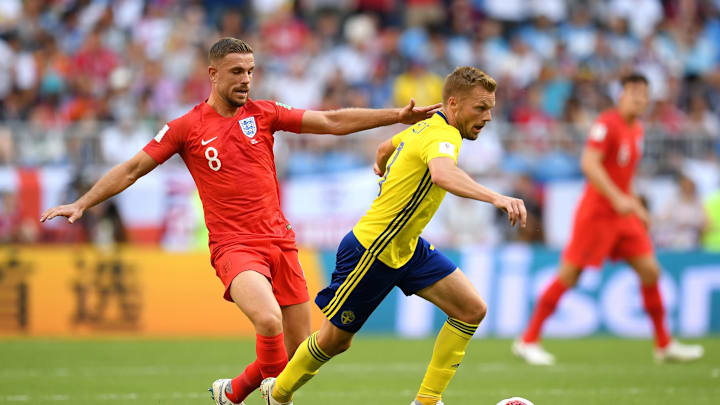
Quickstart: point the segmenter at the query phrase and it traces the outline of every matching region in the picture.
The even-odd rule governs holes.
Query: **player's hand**
[[[613,207],[616,212],[621,215],[624,216],[634,212],[637,210],[639,204],[636,200],[629,196],[622,195],[614,200],[612,202]]]
[[[69,223],[74,223],[78,219],[82,217],[84,209],[75,203],[71,204],[63,205],[48,209],[42,215],[39,222],[44,222],[53,218],[57,216],[62,216],[67,217]]]
[[[375,162],[374,165],[373,170],[376,175],[380,177],[382,177],[384,174],[384,167],[382,170],[379,166],[377,162]]]
[[[504,210],[508,215],[508,219],[512,227],[519,222],[520,226],[524,228],[526,226],[527,216],[527,212],[524,203],[521,199],[501,195],[492,203],[496,208]]]
[[[650,219],[650,215],[648,211],[640,202],[641,201],[636,200],[636,204],[635,208],[633,212],[642,222],[645,227],[645,228],[649,228],[651,220]]]
[[[441,103],[433,105],[421,107],[415,107],[415,103],[414,99],[411,99],[409,104],[399,111],[398,122],[405,124],[410,125],[422,120],[429,118],[442,107]]]

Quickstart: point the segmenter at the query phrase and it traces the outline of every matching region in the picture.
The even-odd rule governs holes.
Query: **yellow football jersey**
[[[438,209],[447,191],[432,184],[428,163],[435,157],[451,157],[456,163],[462,139],[459,131],[448,123],[446,117],[439,112],[395,135],[391,141],[397,149],[388,160],[384,175],[379,181],[379,192],[371,207],[352,230],[362,245],[387,266],[399,268],[409,261],[413,255],[418,239],[424,228]]]

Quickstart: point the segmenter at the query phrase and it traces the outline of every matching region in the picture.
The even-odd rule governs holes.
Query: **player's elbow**
[[[580,167],[581,171],[586,177],[590,175],[597,167],[601,166],[601,163],[593,156],[589,154],[585,153],[581,156],[580,163]]]
[[[125,181],[125,185],[131,185],[135,183],[142,175],[140,169],[138,165],[131,162],[127,162],[123,165],[119,166],[119,169],[122,170],[122,176]]]
[[[329,111],[324,114],[326,130],[326,133],[338,136],[346,135],[350,132],[344,126],[342,121],[338,115],[336,111]]]
[[[395,150],[395,147],[393,146],[391,141],[385,141],[379,145],[376,152],[376,156],[378,160],[385,159],[389,158]]]
[[[598,168],[602,168],[602,156],[597,154],[592,151],[585,150],[581,156],[580,163],[580,168],[583,174],[587,176],[592,172]]]

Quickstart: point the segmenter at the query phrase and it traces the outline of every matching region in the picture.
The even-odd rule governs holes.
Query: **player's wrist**
[[[497,206],[497,205],[502,203],[506,197],[503,195],[496,192],[492,192],[492,193],[489,197],[489,202],[494,205]]]
[[[611,201],[613,205],[618,206],[623,204],[627,202],[628,198],[627,196],[622,194],[623,193],[613,193],[612,195],[611,193],[610,201]]]
[[[75,201],[76,202],[71,203],[71,205],[74,209],[82,211],[86,210],[88,206],[86,202],[83,198],[81,198]]]
[[[393,109],[394,117],[394,123],[404,123],[404,121],[403,108],[395,108]]]

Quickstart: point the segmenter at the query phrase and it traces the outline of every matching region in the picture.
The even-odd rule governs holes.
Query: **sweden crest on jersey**
[[[240,126],[242,131],[247,137],[252,138],[257,134],[257,128],[254,117],[249,117],[239,120],[238,122]]]

